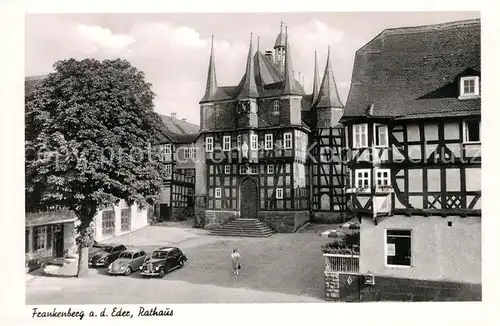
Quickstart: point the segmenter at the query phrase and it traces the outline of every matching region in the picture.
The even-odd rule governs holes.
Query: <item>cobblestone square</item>
[[[104,269],[92,270],[89,276],[83,279],[39,276],[27,281],[26,296],[26,304],[97,304],[126,303],[130,304],[145,303],[195,303],[308,302],[322,302],[324,290],[324,260],[319,247],[329,240],[321,237],[315,231],[292,234],[277,234],[264,239],[217,237],[208,235],[207,231],[173,226],[169,224],[149,227],[110,241],[123,243],[127,246],[137,246],[150,251],[160,246],[173,245],[180,247],[189,259],[184,268],[170,272],[162,279],[144,278],[137,272],[127,277],[119,277],[109,276]],[[231,268],[230,251],[237,247],[242,256],[241,260],[242,268],[240,275],[233,275]]]

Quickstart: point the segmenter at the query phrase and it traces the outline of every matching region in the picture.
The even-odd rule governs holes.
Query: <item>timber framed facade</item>
[[[466,126],[470,121],[480,121],[480,115],[461,118],[447,118],[427,120],[373,122],[368,119],[366,122],[346,125],[346,133],[353,136],[355,128],[367,128],[367,143],[373,146],[354,149],[352,137],[348,140],[350,151],[347,165],[350,169],[351,189],[349,196],[353,210],[360,213],[367,212],[379,215],[395,214],[416,215],[438,215],[481,216],[481,147],[479,142],[469,142],[465,140]],[[359,193],[363,197],[363,192],[368,192],[370,196],[385,197],[388,207],[373,212],[375,200],[367,201],[360,199]],[[384,126],[387,131],[388,143],[382,146],[375,144],[375,126]],[[369,169],[368,183],[364,183],[360,175]],[[387,182],[379,175],[382,171],[389,171]],[[366,184],[371,188],[365,190]]]
[[[196,201],[197,220],[207,227],[224,224],[236,218],[258,219],[279,232],[294,232],[312,218],[343,219],[345,210],[345,195],[341,192],[344,185],[345,167],[340,160],[343,128],[338,122],[345,108],[339,98],[328,54],[325,72],[321,81],[315,62],[313,94],[306,94],[301,83],[294,76],[287,35],[282,29],[275,42],[274,51],[253,52],[251,41],[244,75],[237,86],[218,86],[215,74],[214,50],[212,44],[205,95],[200,102],[200,133],[198,145],[203,154],[202,162],[197,166]]]
[[[480,20],[471,20],[434,25],[389,29],[384,31],[356,52],[350,91],[342,121],[344,129],[346,148],[343,152],[347,168],[346,183],[347,207],[361,221],[359,274],[369,274],[370,284],[362,286],[359,291],[359,300],[376,300],[383,295],[386,301],[388,295],[401,300],[403,294],[386,288],[388,282],[409,284],[409,288],[404,288],[412,299],[424,279],[433,287],[446,289],[436,295],[435,300],[449,300],[456,296],[464,299],[464,293],[448,293],[449,284],[472,292],[465,295],[471,298],[481,297],[481,171]]]
[[[182,120],[178,120],[175,113],[170,116],[161,116],[165,126],[165,130],[164,139],[158,144],[159,156],[161,161],[165,164],[166,172],[163,181],[163,189],[160,195],[160,200],[155,206],[155,214],[160,221],[182,220],[193,218],[195,213],[194,206],[194,200],[196,172],[196,164],[199,154],[199,150],[196,145],[196,141],[199,127]]]

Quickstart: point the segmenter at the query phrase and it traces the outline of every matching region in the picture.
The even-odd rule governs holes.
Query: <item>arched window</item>
[[[323,194],[320,199],[320,204],[321,210],[324,210],[329,211],[330,209],[330,196],[327,194]]]

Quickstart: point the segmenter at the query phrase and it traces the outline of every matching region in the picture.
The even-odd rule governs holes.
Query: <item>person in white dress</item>
[[[241,269],[241,266],[239,262],[240,256],[239,251],[238,253],[237,249],[234,249],[231,255],[233,271],[233,274],[239,275],[239,269]]]

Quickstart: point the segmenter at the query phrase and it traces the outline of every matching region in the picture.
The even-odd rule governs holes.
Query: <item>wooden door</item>
[[[258,204],[259,199],[258,196],[258,191],[256,183],[253,179],[249,178],[245,178],[242,182],[240,186],[240,218],[246,218],[255,219],[257,218]]]
[[[53,228],[53,242],[54,240],[53,252],[55,257],[63,257],[64,255],[64,229],[63,224],[58,224],[60,225],[54,225]]]
[[[170,206],[169,204],[160,204],[160,220],[163,221],[169,221],[171,217],[170,218],[171,213]]]

